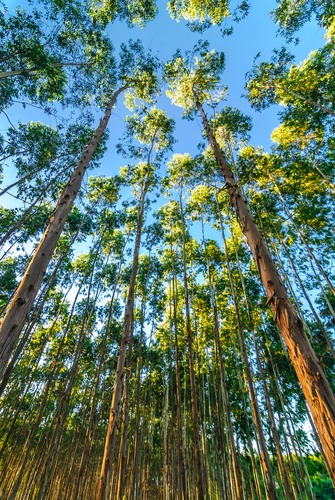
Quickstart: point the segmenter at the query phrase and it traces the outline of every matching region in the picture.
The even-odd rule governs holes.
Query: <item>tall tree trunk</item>
[[[142,346],[144,334],[144,325],[143,321],[144,317],[144,303],[142,303],[141,314],[141,326],[139,344],[137,361],[136,372],[136,377],[135,404],[134,402],[135,410],[135,427],[134,434],[133,457],[133,462],[131,484],[131,498],[138,498],[138,472],[140,449],[140,392],[141,380],[142,358]]]
[[[146,181],[142,191],[139,206],[136,235],[134,248],[132,269],[127,298],[123,326],[121,341],[116,370],[112,399],[110,409],[104,452],[101,469],[96,500],[108,500],[109,498],[111,461],[115,442],[119,413],[125,369],[126,356],[132,330],[136,280],[137,274],[139,255],[144,214],[144,206],[148,185]]]
[[[240,472],[238,466],[237,458],[232,425],[230,404],[227,389],[225,367],[224,363],[221,343],[220,339],[219,322],[215,289],[209,264],[205,239],[204,228],[204,221],[202,216],[201,224],[202,226],[202,236],[207,268],[207,273],[209,282],[212,305],[214,324],[214,342],[216,347],[219,364],[220,372],[221,389],[224,403],[225,416],[227,427],[233,471],[235,492],[236,499],[240,500],[243,498],[241,489],[240,478]],[[223,228],[221,218],[220,219],[221,232],[223,233]]]
[[[186,336],[188,349],[189,364],[190,380],[191,396],[192,416],[195,463],[196,483],[197,499],[202,500],[205,498],[203,474],[203,468],[200,444],[199,439],[198,410],[194,363],[193,340],[191,325],[189,296],[188,285],[188,281],[186,269],[185,234],[185,225],[182,201],[182,195],[180,191],[179,203],[181,215],[182,231],[182,243],[183,265],[183,279],[184,283],[185,305]]]
[[[87,475],[85,472],[91,453],[93,439],[94,425],[94,418],[96,414],[96,405],[101,374],[105,360],[107,340],[110,330],[110,326],[113,315],[113,309],[116,291],[122,267],[123,253],[119,262],[119,267],[117,277],[114,285],[111,299],[110,299],[108,316],[106,325],[102,340],[102,343],[99,354],[99,359],[94,381],[94,387],[92,396],[90,413],[85,435],[85,439],[82,451],[78,472],[73,494],[73,499],[79,499],[83,497],[83,491]]]
[[[50,261],[75,198],[79,190],[85,173],[106,128],[111,114],[112,109],[119,95],[127,87],[121,87],[114,94],[106,110],[103,118],[91,139],[71,177],[69,182],[63,191],[54,211],[48,226],[41,240],[14,296],[5,316],[2,321],[0,329],[0,377],[9,360],[10,355],[15,346],[27,316],[32,308],[34,300],[37,294],[44,275]]]
[[[60,256],[56,264],[48,281],[42,289],[38,299],[34,313],[26,326],[26,328],[8,364],[3,371],[3,375],[0,385],[0,395],[3,393],[10,378],[10,376],[15,366],[16,362],[24,348],[34,328],[38,322],[39,317],[43,309],[45,303],[53,286],[60,267],[63,262],[66,255],[79,233],[80,227],[75,233],[65,251]],[[64,301],[71,288],[70,286],[63,300]],[[58,318],[58,314],[54,321],[55,323]]]
[[[175,365],[176,387],[176,395],[177,407],[176,405],[177,423],[178,449],[178,461],[179,467],[178,469],[180,485],[180,500],[186,500],[188,498],[186,486],[185,457],[184,445],[182,431],[182,417],[181,412],[182,408],[180,378],[180,371],[179,360],[180,356],[179,351],[178,332],[177,309],[178,300],[174,264],[172,258],[173,271],[172,282],[173,317],[174,342],[175,346]]]
[[[201,114],[205,130],[210,143],[218,165],[224,177],[231,203],[235,210],[237,217],[257,265],[261,279],[267,295],[267,304],[272,306],[275,319],[286,345],[292,363],[302,388],[327,457],[331,466],[333,484],[335,484],[335,398],[319,361],[305,334],[302,323],[293,308],[268,249],[250,212],[246,201],[235,179],[223,152],[219,146],[207,119],[201,103],[197,100],[197,107]]]

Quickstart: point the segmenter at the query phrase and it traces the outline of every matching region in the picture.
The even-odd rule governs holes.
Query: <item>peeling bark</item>
[[[201,115],[206,134],[210,143],[218,165],[223,175],[232,205],[258,268],[261,279],[267,295],[267,305],[271,305],[276,322],[286,345],[288,353],[305,396],[326,455],[330,465],[333,484],[335,484],[335,398],[321,365],[315,353],[308,340],[301,321],[293,308],[272,258],[250,211],[246,200],[233,175],[231,168],[217,142],[201,103],[197,99],[196,104]]]
[[[47,228],[18,287],[3,319],[0,328],[0,378],[6,368],[12,352],[16,344],[27,317],[32,307],[43,278],[57,244],[67,218],[70,212],[77,193],[80,189],[81,183],[90,161],[95,152],[109,121],[112,109],[119,95],[127,87],[121,87],[114,94],[109,104],[106,109],[104,116],[83,153],[75,169],[69,182],[65,188],[54,210]]]

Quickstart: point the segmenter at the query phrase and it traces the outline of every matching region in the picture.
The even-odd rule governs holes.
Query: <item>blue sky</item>
[[[158,0],[159,12],[157,18],[144,29],[135,28],[131,29],[115,24],[108,29],[112,40],[117,45],[119,41],[127,41],[130,37],[141,39],[145,47],[150,49],[164,61],[169,59],[178,48],[184,50],[191,49],[200,38],[208,40],[213,48],[224,52],[226,57],[226,69],[223,75],[223,83],[227,84],[229,88],[228,104],[238,108],[243,112],[253,115],[254,128],[252,139],[254,143],[268,148],[270,144],[270,135],[277,122],[277,112],[274,108],[263,113],[253,113],[246,99],[240,96],[244,93],[245,75],[251,67],[256,54],[261,51],[261,60],[266,60],[270,58],[273,48],[282,46],[285,42],[276,33],[276,27],[270,18],[269,12],[277,5],[274,0],[262,1],[253,1],[249,16],[234,27],[234,35],[227,37],[222,37],[219,27],[213,27],[201,35],[191,32],[184,21],[177,22],[171,19],[166,9],[166,2]],[[290,45],[290,49],[296,56],[297,63],[305,58],[310,51],[323,44],[323,30],[315,24],[309,23],[301,32],[301,43],[297,46]],[[194,132],[185,133],[189,126],[184,122],[181,127],[182,133],[177,135],[179,142],[192,151],[194,142]],[[168,113],[179,121],[182,112],[170,106],[164,101],[164,105],[168,106]]]
[[[256,53],[261,52],[261,60],[269,60],[273,48],[282,46],[285,42],[276,35],[276,27],[270,18],[269,13],[276,5],[275,0],[262,1],[253,1],[249,16],[234,27],[234,35],[223,38],[218,27],[213,27],[201,35],[191,32],[183,21],[177,22],[171,19],[166,9],[166,1],[158,0],[159,13],[156,19],[144,28],[129,28],[123,23],[116,22],[108,27],[108,32],[116,48],[130,38],[142,40],[144,47],[150,49],[163,61],[169,60],[178,47],[184,50],[191,49],[200,38],[209,40],[211,47],[226,53],[226,69],[223,76],[223,83],[228,85],[229,91],[228,104],[253,117],[252,145],[261,145],[266,149],[270,148],[270,133],[277,124],[277,108],[273,107],[260,113],[253,113],[245,97],[243,97],[246,73],[251,67]],[[175,152],[181,153],[188,152],[195,154],[197,150],[197,145],[201,140],[202,125],[198,119],[193,122],[181,120],[182,110],[171,105],[163,93],[156,106],[165,108],[168,114],[176,120],[176,139]],[[119,141],[122,130],[124,117],[127,112],[120,99],[110,122],[110,148],[98,173],[114,176],[120,166],[127,162],[117,156],[115,152],[115,144]],[[298,46],[289,46],[290,50],[296,54],[296,62],[305,59],[310,51],[322,45],[324,32],[316,24],[310,23],[304,27],[300,34],[301,42]],[[29,106],[24,110],[19,106],[6,111],[13,123],[21,122],[42,121],[52,126],[56,124],[54,118],[42,115]],[[0,130],[5,131],[8,126],[8,120],[0,114]],[[13,9],[17,2],[7,1],[8,10]],[[12,179],[13,172],[11,168],[7,172],[6,179]],[[98,123],[101,111],[96,112],[96,125]],[[19,2],[22,9],[29,3]],[[13,206],[14,200],[6,199]],[[67,114],[62,110],[60,114]]]

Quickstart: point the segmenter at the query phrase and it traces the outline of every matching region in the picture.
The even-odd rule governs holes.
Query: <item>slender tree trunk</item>
[[[141,329],[140,334],[138,353],[137,363],[136,370],[136,380],[135,403],[135,426],[134,435],[133,458],[133,463],[131,483],[131,498],[138,498],[138,471],[140,448],[140,390],[141,380],[142,358],[142,347],[144,332],[144,325],[143,321],[144,317],[144,304],[142,303]]]
[[[237,500],[241,500],[243,498],[241,489],[240,478],[240,471],[239,471],[236,453],[231,416],[230,404],[227,389],[225,369],[221,344],[220,337],[217,304],[214,287],[207,254],[204,231],[204,222],[202,216],[202,231],[203,243],[207,267],[207,271],[212,302],[214,325],[214,340],[217,351],[219,363],[221,387],[227,424],[228,435],[233,469],[235,493]],[[221,232],[223,232],[223,228],[221,218],[220,219]]]
[[[180,380],[180,371],[179,360],[180,356],[179,351],[178,332],[177,309],[177,304],[178,300],[174,264],[173,266],[172,289],[173,311],[173,327],[174,333],[175,355],[175,365],[176,387],[176,395],[177,407],[176,406],[177,419],[178,452],[179,466],[178,470],[180,482],[180,486],[181,500],[187,500],[188,496],[186,486],[185,457],[182,429],[182,417],[181,413],[182,407]]]
[[[20,229],[22,225],[39,202],[45,198],[45,194],[48,193],[50,196],[50,188],[54,183],[54,178],[50,182],[45,185],[40,187],[39,191],[40,195],[34,200],[24,212],[20,218],[7,232],[0,240],[0,248],[6,243],[13,233]],[[60,172],[56,172],[58,177],[69,168],[67,167]]]
[[[294,310],[271,257],[258,228],[250,212],[246,201],[232,173],[229,165],[217,142],[200,102],[198,101],[197,106],[201,114],[206,133],[219,167],[224,177],[231,203],[235,209],[237,217],[257,265],[261,279],[267,295],[267,304],[272,307],[277,324],[285,342],[290,358],[302,388],[327,457],[331,466],[333,483],[335,484],[335,398],[319,361],[307,338],[300,319]]]
[[[106,110],[103,118],[91,139],[70,179],[61,196],[57,204],[47,228],[24,275],[1,324],[0,333],[0,376],[3,372],[4,368],[7,364],[20,334],[27,316],[31,309],[46,270],[50,261],[75,198],[79,190],[85,173],[92,157],[107,126],[111,113],[113,107],[119,95],[127,87],[121,87],[114,94]]]
[[[133,322],[130,326],[129,339],[127,354],[126,366],[125,368],[126,374],[124,383],[123,400],[123,423],[120,443],[119,462],[119,469],[117,489],[117,493],[116,497],[118,500],[122,500],[123,498],[125,487],[126,471],[128,436],[129,407],[130,386],[132,354],[133,338],[133,331],[134,327]]]
[[[122,266],[122,255],[119,264],[119,268],[117,278],[113,290],[109,306],[109,311],[106,325],[102,341],[102,345],[100,351],[98,365],[95,376],[94,387],[91,404],[90,414],[85,436],[85,439],[82,451],[78,473],[73,495],[74,499],[82,498],[82,491],[85,485],[85,471],[91,452],[93,438],[94,424],[94,418],[96,411],[96,401],[97,399],[101,373],[105,359],[107,339],[113,314],[113,308],[116,290],[120,275]]]
[[[144,213],[144,203],[148,185],[145,183],[141,196],[137,224],[137,228],[134,249],[133,262],[126,304],[121,341],[116,370],[112,399],[111,403],[103,458],[100,475],[96,500],[109,500],[111,461],[115,442],[119,413],[125,369],[125,365],[127,349],[130,341],[130,336],[132,331],[135,290],[140,246]]]
[[[205,498],[203,474],[203,468],[200,444],[199,439],[198,410],[194,362],[193,341],[190,316],[190,310],[188,284],[186,269],[185,234],[185,226],[183,209],[182,204],[182,196],[180,192],[180,201],[179,199],[182,223],[182,239],[183,267],[184,292],[185,294],[185,311],[186,335],[188,348],[191,394],[192,418],[195,461],[196,485],[197,496],[198,500],[202,500]]]

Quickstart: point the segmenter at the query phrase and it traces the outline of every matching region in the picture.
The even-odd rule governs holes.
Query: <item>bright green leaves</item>
[[[237,109],[227,106],[215,114],[215,117],[211,119],[210,123],[218,141],[225,148],[232,151],[233,148],[240,147],[242,143],[246,143],[250,138],[250,132],[252,128],[252,123],[251,118],[243,114]]]
[[[270,62],[263,62],[254,68],[250,74],[247,86],[249,100],[254,107],[259,110],[275,103],[282,105],[281,119],[282,123],[272,134],[272,139],[284,148],[298,147],[301,151],[311,149],[318,155],[323,151],[323,157],[327,149],[328,136],[332,137],[334,133],[335,105],[334,89],[335,81],[333,68],[335,63],[334,41],[330,38],[323,48],[311,53],[305,61],[298,65],[292,64],[293,58],[285,49],[275,52]]]
[[[0,104],[2,108],[9,105],[13,96],[18,97],[22,95],[27,95],[31,101],[40,103],[46,100],[53,101],[61,98],[66,81],[64,70],[60,64],[59,51],[54,46],[44,33],[41,14],[35,10],[30,14],[18,8],[13,16],[8,16],[4,11],[0,9],[0,36],[2,40],[0,50]]]
[[[16,129],[12,128],[8,130],[7,140],[3,152],[4,157],[11,157],[17,171],[16,189],[21,198],[32,200],[44,193],[49,196],[53,193],[58,197],[58,189],[63,182],[68,180],[69,172],[76,164],[84,147],[92,136],[93,130],[88,125],[86,119],[91,118],[87,116],[85,120],[79,119],[64,130],[62,126],[56,129],[38,122],[31,122],[26,125],[20,123]],[[105,136],[100,143],[90,165],[95,167],[105,150]],[[47,186],[50,181],[52,188]],[[57,175],[55,180],[55,171]]]
[[[310,145],[311,141],[315,141],[319,142],[322,141],[323,137],[322,131],[310,132],[307,127],[303,124],[298,128],[294,127],[289,124],[282,123],[282,124],[274,129],[271,135],[271,139],[278,144],[284,148],[288,148],[291,146],[295,146],[302,150],[306,148]]]
[[[132,134],[134,138],[141,143],[148,145],[152,145],[152,147],[156,152],[170,148],[174,141],[173,135],[174,125],[174,121],[166,115],[165,111],[158,109],[154,107],[142,116],[138,114],[131,115],[126,118],[128,132]]]
[[[16,275],[17,270],[18,258],[16,257],[9,257],[4,259],[0,263],[0,311],[3,311],[11,297],[15,288],[17,284]]]
[[[156,108],[153,108],[148,111],[144,110],[126,118],[126,130],[122,144],[117,145],[120,152],[128,158],[130,157],[140,160],[136,165],[128,165],[120,170],[120,177],[125,185],[131,185],[134,198],[139,199],[145,196],[147,192],[151,191],[157,186],[158,180],[157,170],[161,163],[168,149],[170,149],[174,141],[173,133],[174,127],[174,121],[168,117],[165,112]]]
[[[46,1],[44,10],[32,9],[29,13],[18,8],[12,16],[0,11],[0,33],[2,40],[0,51],[0,104],[3,109],[12,104],[13,99],[28,97],[31,102],[46,106],[47,102],[61,101],[67,104],[89,104],[100,99],[103,92],[115,83],[115,65],[112,45],[101,26],[94,25],[88,15],[85,5],[80,2],[65,3],[56,6]]]
[[[184,116],[191,117],[197,109],[196,104],[198,100],[201,103],[221,100],[226,91],[220,83],[221,74],[224,68],[224,53],[213,50],[208,52],[208,43],[204,42],[198,44],[192,52],[186,53],[186,57],[182,57],[178,51],[173,59],[166,64],[164,76],[169,85],[169,89],[166,92],[167,96],[171,98],[172,103],[185,109]]]
[[[166,153],[172,146],[175,141],[173,136],[174,126],[174,121],[166,115],[165,111],[153,107],[148,111],[145,109],[126,118],[126,129],[122,143],[118,145],[118,150],[127,158],[131,157],[142,161],[148,164],[154,164],[158,166],[164,157]]]
[[[249,73],[247,87],[249,100],[256,109],[261,109],[271,104],[277,103],[287,106],[291,105],[300,108],[308,106],[312,112],[322,111],[331,113],[335,106],[333,91],[335,83],[332,70],[335,60],[334,43],[331,39],[322,49],[313,52],[299,65],[292,64],[294,57],[284,49],[275,52],[270,62],[262,62]]]
[[[203,22],[208,20],[213,24],[219,24],[230,15],[229,8],[229,0],[219,0],[214,2],[213,0],[171,0],[168,4],[168,9],[172,17],[178,20],[182,18],[189,21],[197,21]]]
[[[135,25],[143,27],[150,21],[153,20],[157,12],[157,9],[155,0],[92,0],[90,8],[90,13],[93,20],[99,22],[104,26],[118,18],[127,22],[128,25]]]
[[[283,34],[287,36],[289,40],[292,40],[294,33],[298,31],[304,23],[310,21],[312,17],[315,17],[320,25],[326,28],[330,26],[333,21],[335,14],[335,6],[333,0],[278,0],[279,6],[272,12],[274,20],[280,27]]]
[[[30,160],[28,164],[17,165],[20,174],[27,174],[32,169],[43,169],[51,160],[55,158],[61,143],[61,138],[59,132],[51,127],[38,122],[31,122],[28,124],[19,124],[17,129],[11,128],[8,130],[7,143],[5,153],[9,155],[25,154],[30,156]]]
[[[117,74],[120,85],[127,87],[126,98],[125,102],[129,110],[134,110],[140,101],[152,102],[155,96],[158,92],[158,81],[156,73],[160,64],[156,57],[153,56],[150,51],[146,51],[143,47],[142,43],[138,40],[129,40],[127,44],[121,44],[120,51]]]
[[[115,204],[119,198],[120,194],[119,189],[119,183],[117,178],[109,177],[89,177],[89,198],[91,202],[96,203],[101,200],[106,201],[110,205]]]
[[[257,65],[255,64],[252,69],[247,75],[248,81],[246,86],[249,100],[254,107],[258,110],[263,109],[271,104],[277,103],[277,93],[283,84],[294,58],[285,48],[279,50],[275,50],[270,62],[263,62]]]
[[[232,18],[234,21],[238,21],[245,17],[249,11],[249,0],[242,0],[231,12],[229,0],[219,0],[215,1],[211,0],[170,0],[168,3],[168,9],[172,18],[177,20],[184,19],[190,23],[191,29],[201,31],[211,25],[222,25],[228,18]],[[226,34],[231,34],[232,29],[231,27],[222,31]]]
[[[172,187],[173,186],[177,187],[185,185],[189,185],[189,181],[193,178],[192,177],[194,170],[194,161],[189,153],[184,154],[174,154],[167,164],[168,170],[168,175],[164,181],[164,185],[168,187]]]

